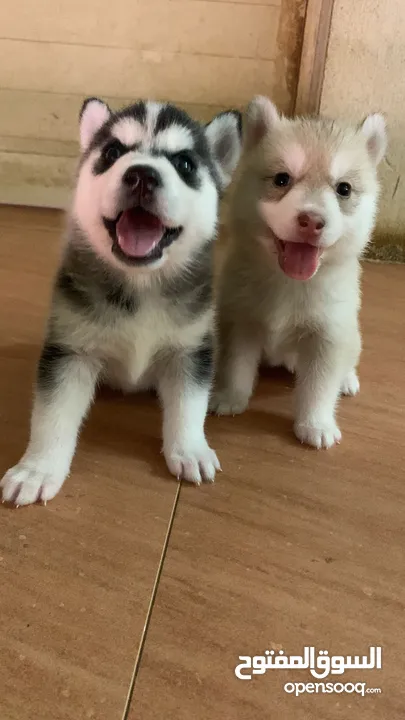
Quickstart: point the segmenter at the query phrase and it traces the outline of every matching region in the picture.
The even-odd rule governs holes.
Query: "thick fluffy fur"
[[[182,111],[170,105],[142,101],[115,114],[101,101],[93,98],[83,105],[80,122],[81,157],[62,261],[56,279],[46,337],[39,365],[29,444],[21,461],[6,473],[2,481],[3,499],[20,505],[53,498],[68,475],[81,424],[91,404],[98,382],[104,382],[125,390],[156,388],[163,406],[163,450],[170,472],[192,482],[213,481],[220,463],[205,439],[204,428],[213,366],[212,244],[216,229],[219,194],[229,182],[240,155],[240,116],[232,111],[217,116],[205,129]],[[133,225],[132,212],[149,219],[146,230]],[[119,222],[126,212],[132,223],[130,230]]]
[[[384,155],[386,143],[384,119],[379,115],[371,115],[358,127],[346,127],[324,119],[287,119],[280,116],[272,103],[265,98],[256,98],[247,113],[245,145],[230,207],[230,244],[219,287],[220,354],[216,389],[210,407],[219,414],[233,414],[245,411],[252,393],[259,364],[263,360],[273,366],[282,365],[296,374],[295,432],[299,440],[319,448],[331,446],[342,438],[334,416],[339,393],[353,395],[360,389],[356,371],[361,347],[358,314],[360,303],[360,256],[369,240],[374,222],[378,192],[376,167]]]

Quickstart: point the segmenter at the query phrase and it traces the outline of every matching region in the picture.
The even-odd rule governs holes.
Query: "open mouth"
[[[275,236],[275,242],[278,253],[278,259],[280,267],[287,276],[293,279],[305,281],[310,279],[316,272],[318,268],[322,252],[322,248],[305,242],[285,242]]]
[[[134,265],[145,265],[159,260],[162,256],[164,249],[179,237],[183,227],[169,228],[164,226],[159,217],[140,206],[121,211],[114,221],[103,217],[104,224],[112,240],[112,252],[121,260],[127,264]]]

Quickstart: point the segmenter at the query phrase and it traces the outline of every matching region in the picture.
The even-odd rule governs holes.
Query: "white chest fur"
[[[284,364],[286,356],[296,352],[299,341],[305,334],[313,332],[332,337],[343,334],[356,324],[359,304],[359,271],[357,262],[353,265],[339,270],[322,271],[310,281],[305,283],[295,281],[276,273],[269,284],[266,300],[266,329],[265,354],[272,365]]]
[[[159,353],[172,350],[192,349],[198,346],[205,333],[210,329],[212,322],[212,309],[197,317],[188,320],[181,311],[177,312],[171,304],[158,299],[151,298],[149,302],[142,303],[138,310],[133,314],[125,314],[112,311],[104,317],[103,322],[95,322],[90,318],[80,317],[68,307],[61,308],[58,317],[58,333],[80,351],[90,354],[102,361],[105,379],[112,384],[127,389],[137,387],[148,387],[155,384],[155,361]]]

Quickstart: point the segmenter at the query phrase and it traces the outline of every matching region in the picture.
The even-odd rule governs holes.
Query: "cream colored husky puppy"
[[[295,434],[301,442],[327,449],[341,440],[341,433],[335,419],[336,405],[340,394],[355,395],[359,389],[357,373],[361,344],[358,316],[360,304],[360,257],[368,242],[374,225],[378,194],[377,167],[386,150],[386,131],[384,119],[380,114],[369,115],[358,127],[348,127],[322,118],[284,118],[266,97],[257,97],[247,111],[244,151],[230,206],[230,243],[219,286],[220,347],[216,389],[210,407],[219,414],[235,414],[245,411],[251,396],[259,364],[263,360],[273,366],[283,365],[296,374]]]

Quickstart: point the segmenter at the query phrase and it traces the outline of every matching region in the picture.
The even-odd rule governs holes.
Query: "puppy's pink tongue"
[[[163,226],[159,219],[154,215],[141,208],[135,208],[123,212],[117,223],[116,230],[118,244],[123,252],[127,255],[133,257],[145,257],[150,253],[162,237],[164,230]]]
[[[301,280],[307,280],[311,278],[317,270],[320,254],[320,249],[307,243],[285,242],[283,247],[279,253],[279,263],[281,268],[286,275],[294,279]]]

